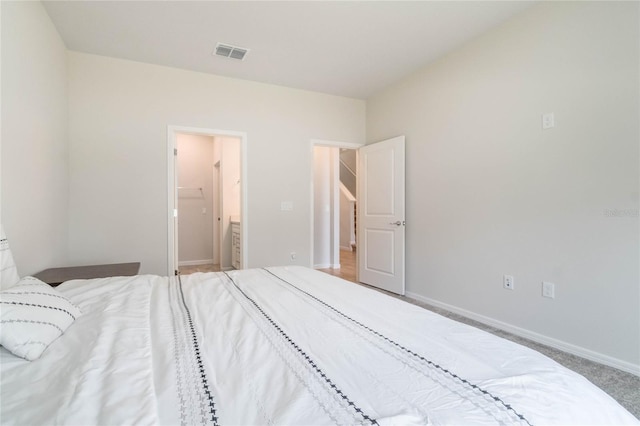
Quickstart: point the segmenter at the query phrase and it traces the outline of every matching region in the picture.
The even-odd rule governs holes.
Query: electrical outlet
[[[296,252],[292,252],[291,251],[290,256],[291,261],[295,261],[297,257],[297,256]]]
[[[513,290],[514,288],[514,277],[509,275],[504,275],[503,278],[503,287],[506,289]]]
[[[542,282],[542,296],[545,297],[554,299],[555,297],[555,284],[550,282]]]

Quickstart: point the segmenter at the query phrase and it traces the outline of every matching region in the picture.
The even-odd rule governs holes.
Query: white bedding
[[[67,282],[57,288],[85,313],[35,361],[28,362],[1,349],[1,381],[0,424],[296,424],[638,424],[638,420],[586,379],[532,350],[379,293],[303,267],[276,267],[264,269],[188,275],[180,279],[145,276]]]

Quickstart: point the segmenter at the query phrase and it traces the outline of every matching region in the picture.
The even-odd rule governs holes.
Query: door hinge
[[[177,148],[174,148],[174,156],[177,156],[178,152]]]

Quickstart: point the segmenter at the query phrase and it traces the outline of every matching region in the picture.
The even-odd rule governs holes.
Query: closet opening
[[[243,268],[246,263],[246,221],[245,178],[246,138],[245,133],[172,127],[169,132],[170,157],[169,202],[170,207],[169,232],[169,271],[171,275],[218,271]]]

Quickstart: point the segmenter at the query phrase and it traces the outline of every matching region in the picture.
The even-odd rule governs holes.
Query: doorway
[[[178,225],[178,242],[177,246],[178,256],[178,269],[180,274],[198,272],[221,271],[220,255],[222,248],[220,242],[219,222],[220,216],[219,189],[218,178],[213,172],[219,144],[215,136],[181,133],[176,133],[177,162],[176,171],[177,175],[178,213],[177,219]]]
[[[356,255],[357,209],[356,185],[357,167],[357,149],[362,145],[358,144],[324,141],[312,141],[311,145],[312,156],[312,194],[311,205],[312,220],[311,227],[312,231],[311,263],[313,268],[357,283],[357,259]]]
[[[355,271],[355,282],[360,282],[403,295],[405,291],[405,198],[404,190],[405,176],[405,136],[399,136],[394,138],[367,145],[344,144],[337,142],[311,141],[311,162],[312,166],[311,191],[312,218],[311,223],[311,241],[312,267],[321,270],[328,270],[334,275],[342,275],[340,265],[317,265],[314,250],[317,245],[315,238],[317,234],[315,216],[322,216],[335,211],[335,203],[334,198],[316,205],[316,191],[314,153],[317,146],[339,147],[357,149],[357,192],[356,197],[358,201],[357,216],[358,241]],[[335,182],[335,160],[330,160],[329,171],[324,171],[325,175],[333,176],[328,186],[338,186]],[[331,228],[329,239],[334,238],[331,253],[335,254],[335,229]],[[329,221],[338,222],[330,216]]]
[[[168,240],[168,273],[171,275],[244,268],[247,264],[247,251],[246,176],[246,133],[239,132],[169,126],[168,133],[169,197]]]

